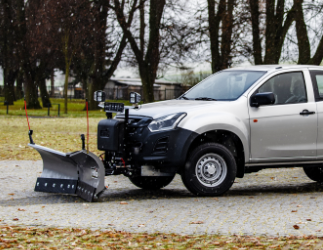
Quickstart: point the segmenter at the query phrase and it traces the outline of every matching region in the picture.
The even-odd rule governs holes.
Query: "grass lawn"
[[[31,129],[34,130],[33,138],[35,143],[44,146],[52,148],[59,151],[69,152],[81,150],[81,145],[80,134],[86,134],[87,129],[86,114],[84,109],[85,105],[84,100],[73,100],[68,102],[68,114],[63,114],[64,103],[64,99],[51,99],[52,103],[61,103],[61,114],[59,118],[57,115],[57,105],[53,105],[50,112],[50,117],[47,116],[47,108],[36,110],[28,110],[29,121]],[[37,151],[27,146],[29,142],[27,121],[25,116],[24,103],[22,99],[9,106],[9,115],[6,114],[6,107],[0,102],[0,160],[39,160],[41,158]],[[90,136],[89,143],[89,150],[97,155],[103,153],[97,150],[96,136],[97,130],[97,126],[99,121],[106,118],[104,110],[97,110],[93,111],[89,111]],[[132,105],[127,101],[114,101],[111,102],[121,102],[127,105]]]
[[[66,118],[34,118],[30,117],[29,121],[31,129],[34,130],[33,138],[35,143],[44,146],[65,152],[69,152],[81,150],[81,143],[80,134],[86,134],[87,128],[86,117]],[[39,153],[35,150],[27,146],[29,142],[27,119],[23,116],[14,116],[0,115],[0,160],[37,160],[41,159]],[[89,118],[90,129],[89,150],[98,155],[102,153],[102,151],[98,151],[96,137],[97,125],[100,120],[105,118],[105,113],[99,111],[102,117],[98,118]]]
[[[50,99],[52,104],[55,104],[50,109],[50,116],[57,117],[58,115],[58,105],[55,105],[60,103],[60,117],[85,117],[86,113],[85,112],[85,100],[80,99],[76,99],[68,100],[68,114],[64,114],[64,99]],[[13,103],[15,105],[9,105],[9,110],[8,114],[16,116],[25,116],[24,103],[23,98]],[[34,109],[28,110],[28,115],[31,116],[44,116],[44,117],[48,115],[48,108],[39,109],[35,110]],[[89,117],[105,117],[105,113],[99,110],[89,111]],[[0,115],[6,115],[7,106],[4,105],[4,99],[2,96],[0,99]],[[131,105],[129,101],[121,100],[112,100],[109,102],[114,102],[123,103],[126,105]],[[41,104],[41,99],[39,99],[39,100]]]
[[[323,249],[322,239],[315,237],[289,237],[271,238],[267,237],[233,236],[202,235],[186,236],[171,234],[134,234],[117,231],[93,231],[81,229],[67,229],[45,228],[8,226],[0,226],[0,249],[73,249],[77,250],[84,249],[233,249],[237,250],[252,249]]]

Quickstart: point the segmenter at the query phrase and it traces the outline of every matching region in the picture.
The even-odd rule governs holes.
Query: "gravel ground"
[[[171,184],[162,190],[154,192],[145,191],[137,188],[124,176],[106,177],[106,182],[109,186],[97,202],[87,203],[75,196],[40,193],[33,191],[36,180],[42,170],[42,161],[0,161],[0,224],[55,227],[72,227],[96,229],[112,229],[133,232],[159,232],[185,234],[223,234],[283,236],[288,235],[312,235],[323,236],[323,214],[321,210],[323,206],[323,198],[321,194],[323,187],[307,178],[301,168],[280,169],[269,169],[247,175],[242,179],[237,179],[232,188],[224,196],[215,198],[195,197],[188,192],[183,185],[178,175]],[[294,229],[293,225],[299,225],[299,230]]]

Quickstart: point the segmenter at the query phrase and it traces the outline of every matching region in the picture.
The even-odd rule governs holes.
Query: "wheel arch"
[[[194,149],[200,145],[207,143],[218,143],[226,147],[233,155],[236,161],[237,167],[237,177],[241,178],[244,176],[245,158],[245,147],[243,142],[239,136],[235,133],[231,131],[223,129],[219,129],[215,130],[210,130],[199,134],[192,142],[188,150],[187,157],[188,158],[190,154]]]

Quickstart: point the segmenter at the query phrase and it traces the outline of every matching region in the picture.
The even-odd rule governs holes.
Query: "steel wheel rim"
[[[215,187],[219,185],[223,182],[227,175],[227,165],[225,161],[220,155],[214,153],[210,153],[202,156],[198,161],[195,168],[196,177],[201,184],[208,187]]]

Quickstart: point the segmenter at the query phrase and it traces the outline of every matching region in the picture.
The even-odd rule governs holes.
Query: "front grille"
[[[167,152],[168,151],[168,147],[169,137],[165,137],[158,139],[153,149],[153,152],[157,154],[162,154]]]

